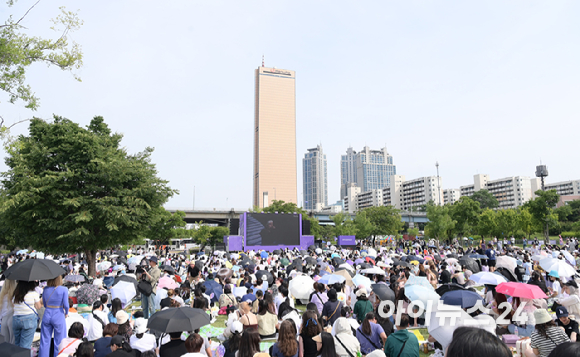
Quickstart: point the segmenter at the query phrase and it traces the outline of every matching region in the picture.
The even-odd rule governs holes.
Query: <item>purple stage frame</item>
[[[356,241],[355,236],[338,236],[337,239],[337,245],[342,247],[351,248],[355,248],[356,246]]]

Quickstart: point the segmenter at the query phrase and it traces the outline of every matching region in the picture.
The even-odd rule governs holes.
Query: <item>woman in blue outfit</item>
[[[62,277],[60,276],[48,281],[47,285],[44,289],[42,298],[45,309],[41,325],[41,338],[39,352],[39,357],[50,357],[51,338],[54,331],[54,356],[58,356],[58,347],[67,334],[65,317],[66,318],[69,310],[68,289],[62,286]]]
[[[14,341],[15,345],[23,348],[30,349],[34,338],[34,333],[37,327],[39,318],[37,310],[43,306],[39,295],[35,290],[36,282],[18,281],[17,286],[15,290],[13,299],[14,305],[13,325]]]

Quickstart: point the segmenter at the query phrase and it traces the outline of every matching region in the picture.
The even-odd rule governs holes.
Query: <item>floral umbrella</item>
[[[96,301],[100,299],[99,287],[91,284],[85,284],[80,286],[77,292],[77,299],[79,304],[86,304],[90,306]]]

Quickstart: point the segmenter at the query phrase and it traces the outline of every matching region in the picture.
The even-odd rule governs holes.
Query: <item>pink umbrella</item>
[[[159,279],[158,286],[159,288],[163,288],[174,289],[178,287],[178,285],[173,279],[173,278],[165,276]]]
[[[547,298],[546,294],[537,286],[528,284],[512,282],[506,282],[499,284],[496,288],[496,292],[508,295],[514,297],[526,298],[531,299],[538,299]]]

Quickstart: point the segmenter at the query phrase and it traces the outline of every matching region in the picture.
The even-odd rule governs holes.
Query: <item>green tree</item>
[[[544,231],[545,240],[549,240],[549,228],[550,224],[554,225],[557,221],[557,216],[553,214],[553,208],[557,203],[559,199],[559,196],[555,190],[551,190],[545,191],[539,190],[535,192],[536,198],[525,203],[524,207],[528,208],[533,217],[536,224],[539,227]]]
[[[517,221],[518,229],[525,233],[526,238],[529,238],[531,233],[533,230],[534,226],[533,217],[528,208],[522,206],[519,210],[517,217]]]
[[[563,206],[553,209],[554,213],[558,216],[558,221],[563,222],[568,222],[570,219],[573,213],[573,208],[569,205],[563,205]]]
[[[496,219],[498,232],[504,237],[510,237],[517,231],[518,225],[518,212],[514,209],[506,209],[504,210],[500,210],[496,212]]]
[[[335,237],[343,235],[347,236],[348,235],[352,236],[353,235],[357,236],[357,228],[353,220],[350,215],[341,212],[331,217],[331,218],[334,223],[334,232]]]
[[[353,221],[356,228],[356,238],[358,239],[365,240],[371,236],[375,228],[375,227],[369,218],[366,211],[362,210],[357,213]]]
[[[390,205],[386,206],[370,207],[364,209],[363,211],[370,221],[372,225],[372,229],[370,233],[373,237],[397,234],[402,228],[403,226],[402,218],[399,210]]]
[[[416,228],[412,228],[408,229],[407,234],[412,237],[417,237],[419,234],[419,228],[415,227]]]
[[[4,192],[7,198],[2,205],[2,223],[11,229],[21,240],[17,244],[56,254],[64,253],[85,252],[90,274],[95,274],[96,254],[98,250],[138,241],[157,219],[158,209],[176,192],[168,187],[167,182],[158,178],[155,166],[151,161],[152,148],[147,148],[142,152],[130,156],[120,145],[122,135],[112,133],[101,117],[95,117],[86,129],[67,119],[55,116],[53,124],[37,119],[30,121],[29,136],[20,136],[10,148],[6,163],[9,171],[2,173]]]
[[[207,246],[212,246],[219,242],[223,242],[223,237],[229,235],[229,231],[227,227],[219,226],[211,226],[197,222],[198,228],[195,230],[193,230],[193,238],[196,244],[200,244],[200,252]]]
[[[473,194],[470,198],[475,201],[479,202],[480,204],[481,209],[491,208],[492,209],[497,208],[499,204],[497,200],[488,190],[484,189],[478,191],[473,193]]]
[[[429,221],[425,227],[426,235],[427,236],[438,239],[439,240],[443,238],[451,238],[453,234],[453,230],[455,226],[456,222],[450,215],[450,210],[449,206],[443,206],[435,205],[429,204],[431,205],[427,205],[427,217]]]
[[[177,237],[177,229],[185,227],[186,224],[184,220],[185,216],[185,212],[181,211],[176,211],[174,214],[161,207],[156,208],[157,212],[154,214],[155,220],[148,229],[145,234],[146,238],[157,240],[164,242],[168,241],[173,238]]]
[[[478,224],[479,216],[481,213],[480,203],[466,196],[463,196],[449,208],[452,219],[456,221],[455,229],[455,233],[460,237],[472,235],[474,230]]]
[[[580,221],[580,200],[574,200],[568,202],[567,206],[571,208],[572,212],[570,216],[568,217],[569,221],[574,222]]]
[[[50,67],[55,67],[70,72],[81,67],[83,55],[80,46],[69,38],[71,32],[78,30],[83,23],[74,12],[68,11],[63,7],[60,8],[61,14],[52,20],[53,25],[50,29],[55,32],[54,38],[45,38],[28,34],[28,29],[21,23],[38,2],[36,2],[23,14],[16,16],[9,15],[0,28],[0,89],[8,95],[8,102],[14,103],[20,100],[24,102],[25,107],[35,111],[39,106],[39,99],[34,93],[30,85],[26,84],[26,74],[29,67],[34,64],[44,64]],[[0,124],[3,130],[8,129],[3,126],[5,120],[0,116]],[[12,6],[16,0],[7,0],[8,6]],[[81,80],[73,73],[74,78],[79,81]]]
[[[491,209],[487,208],[482,211],[482,212],[479,218],[477,229],[478,232],[481,236],[483,238],[487,236],[493,236],[497,232],[498,228],[496,212]]]
[[[264,212],[265,213],[296,213],[302,215],[302,219],[309,220],[311,229],[311,234],[314,235],[315,239],[321,239],[321,233],[319,221],[315,218],[311,216],[309,212],[298,206],[294,203],[290,202],[286,202],[282,200],[273,200],[269,206],[265,208],[254,207],[249,211],[256,213]]]

